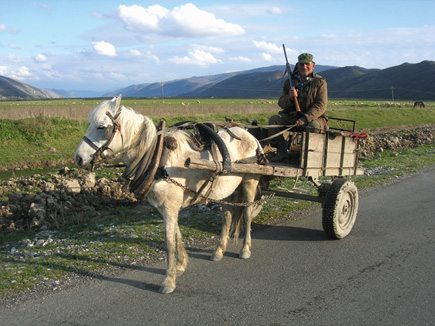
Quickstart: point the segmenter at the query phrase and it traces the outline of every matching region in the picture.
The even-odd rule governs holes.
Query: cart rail
[[[364,171],[358,167],[358,155],[359,157],[358,143],[352,134],[336,131],[332,131],[319,134],[307,132],[299,133],[294,133],[294,135],[301,136],[300,146],[300,156],[297,163],[291,164],[273,162],[263,165],[247,161],[239,161],[231,163],[231,169],[232,173],[246,173],[280,177],[311,177],[315,178],[323,176],[340,176],[363,175]],[[222,162],[188,158],[185,163],[185,167],[195,169],[209,170],[218,172],[222,170]]]

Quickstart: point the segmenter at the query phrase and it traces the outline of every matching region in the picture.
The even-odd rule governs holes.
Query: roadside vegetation
[[[136,268],[156,260],[164,259],[164,228],[162,219],[156,210],[143,203],[132,203],[111,208],[101,203],[101,211],[92,214],[84,212],[69,220],[62,221],[37,229],[0,229],[0,300],[41,289],[51,291],[61,289],[77,276],[100,277],[109,269],[118,268]],[[52,178],[52,173],[46,173],[46,168],[57,169],[71,163],[76,148],[87,127],[85,120],[91,109],[101,102],[95,100],[65,101],[45,101],[0,103],[0,166],[4,171],[0,173],[0,187],[25,171],[36,179]],[[168,125],[185,120],[222,121],[227,116],[242,124],[255,118],[264,125],[271,114],[277,111],[276,101],[264,100],[203,100],[169,99],[164,101],[125,99],[124,104],[152,117],[155,122],[164,117]],[[426,102],[426,109],[413,109],[411,102],[331,101],[329,103],[329,115],[336,118],[353,119],[357,121],[357,132],[364,130],[370,133],[373,129],[403,126],[409,127],[435,123],[435,104]],[[368,171],[366,176],[352,178],[360,190],[379,186],[434,166],[435,143],[414,148],[402,149],[396,152],[384,151],[374,158],[362,158],[359,163]],[[205,206],[196,206],[183,210],[180,217],[180,224],[187,248],[192,250],[213,244],[220,231],[220,211],[216,204]],[[320,207],[319,204],[291,199],[273,198],[266,203],[262,211],[254,222],[254,229],[269,224],[284,215],[291,216],[297,211]],[[305,179],[296,180],[292,179],[273,179],[274,187],[296,188],[305,193],[314,193],[315,189]],[[97,171],[97,178],[116,179],[122,169],[102,169]],[[52,114],[44,115],[45,110],[54,109],[60,111],[61,105],[67,106],[70,113],[63,116]],[[16,192],[37,194],[40,189],[24,186]],[[19,115],[23,118],[1,118],[5,111]],[[9,193],[2,193],[0,200],[5,202]],[[69,107],[80,104],[79,113]]]

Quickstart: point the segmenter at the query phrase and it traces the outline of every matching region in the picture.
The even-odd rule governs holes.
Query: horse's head
[[[119,154],[123,147],[123,134],[119,118],[123,108],[121,105],[121,95],[110,100],[104,101],[94,109],[90,114],[88,120],[89,125],[85,135],[77,148],[75,155],[75,163],[82,168],[87,168],[90,164],[92,168],[103,160],[109,160]]]

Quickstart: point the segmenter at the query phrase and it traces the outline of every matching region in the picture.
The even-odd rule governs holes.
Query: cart
[[[305,177],[308,181],[312,182],[317,189],[318,195],[301,194],[291,189],[284,191],[271,190],[268,186],[260,191],[262,195],[272,195],[289,198],[318,202],[322,204],[322,222],[323,228],[327,235],[333,239],[343,239],[351,232],[357,216],[359,198],[356,185],[345,177],[365,174],[363,169],[358,167],[359,145],[359,135],[355,133],[355,120],[335,119],[341,122],[351,122],[353,126],[350,130],[333,128],[323,133],[301,132],[291,132],[290,136],[298,139],[296,151],[300,152],[293,164],[270,162],[264,165],[245,161],[231,162],[231,169],[232,173],[242,173],[259,174],[269,178],[277,177],[292,178]],[[219,170],[215,162],[204,160],[189,160],[186,164],[187,168],[202,169],[214,171]],[[331,182],[320,182],[319,177],[331,177]]]

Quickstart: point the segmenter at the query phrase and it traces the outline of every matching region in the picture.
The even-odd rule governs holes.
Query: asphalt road
[[[177,288],[172,295],[164,295],[157,293],[165,268],[165,263],[137,270],[128,270],[120,275],[88,282],[45,298],[34,299],[0,312],[0,324],[5,325],[166,325],[258,325],[273,326],[296,325],[435,325],[435,169],[412,177],[361,196],[357,222],[351,234],[344,240],[329,240],[322,230],[320,210],[304,219],[287,225],[278,225],[254,234],[252,256],[248,261],[236,258],[240,245],[231,245],[229,251],[221,262],[209,262],[211,249],[191,254],[187,272],[178,279]]]

